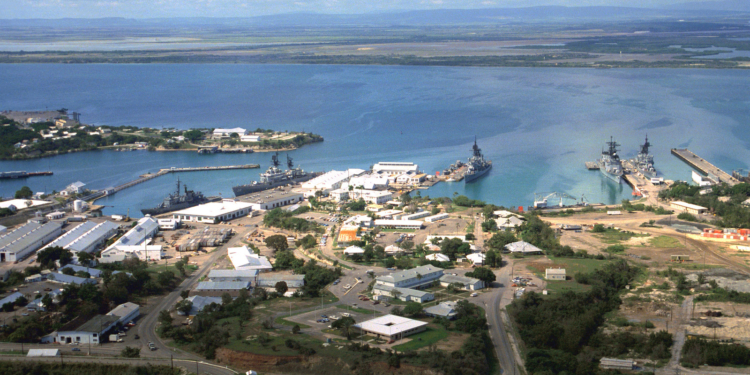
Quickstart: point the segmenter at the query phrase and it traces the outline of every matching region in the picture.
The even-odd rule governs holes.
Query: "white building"
[[[101,256],[98,260],[102,263],[106,263],[121,262],[129,258],[137,258],[143,261],[158,261],[162,259],[163,255],[162,245],[144,245],[131,246],[123,245],[112,246],[101,252]]]
[[[361,187],[367,190],[382,189],[386,189],[389,185],[389,181],[387,176],[368,174],[369,175],[364,175],[353,177],[349,180],[349,186],[353,186],[357,188]]]
[[[230,199],[224,199],[220,202],[212,202],[203,204],[175,212],[172,215],[173,219],[189,222],[216,223],[223,221],[228,221],[232,219],[247,216],[253,208],[253,204],[238,201]]]
[[[562,280],[562,281],[566,280],[566,269],[560,268],[547,268],[545,271],[545,279],[550,280]]]
[[[469,277],[448,275],[443,275],[440,279],[440,286],[447,287],[451,284],[462,284],[462,289],[469,290],[477,290],[485,288],[484,282],[478,279]]]
[[[516,253],[527,254],[543,254],[543,250],[527,242],[523,241],[518,241],[513,243],[508,244],[504,247],[505,251],[504,252]]]
[[[403,174],[411,172],[415,174],[419,173],[418,165],[413,163],[407,162],[380,162],[372,166],[372,171],[376,173],[387,174]]]
[[[212,134],[212,137],[216,139],[225,138],[229,138],[232,133],[236,133],[241,137],[247,134],[247,130],[242,128],[236,127],[238,128],[230,128],[232,129],[224,128],[215,128]]]
[[[467,255],[466,258],[471,261],[474,265],[480,266],[484,264],[485,259],[485,255],[482,253],[473,253]]]
[[[18,210],[34,207],[38,207],[51,204],[51,202],[40,200],[15,199],[0,202],[0,208],[4,208],[8,209],[13,212],[15,212]]]
[[[380,284],[374,284],[372,291],[374,296],[382,296],[386,298],[376,297],[377,300],[395,298],[405,302],[412,302],[425,303],[434,300],[434,294],[416,289],[392,287]]]
[[[258,277],[258,281],[257,285],[260,287],[271,288],[275,287],[276,283],[282,281],[286,283],[288,288],[293,289],[300,288],[304,286],[304,281],[305,275],[274,274],[265,274]]]
[[[424,309],[424,314],[431,317],[441,317],[446,318],[451,320],[455,318],[457,314],[456,307],[457,307],[457,303],[453,301],[444,301],[446,302],[441,302],[437,305],[429,307]]]
[[[98,223],[87,221],[70,230],[43,248],[44,249],[56,246],[62,247],[74,253],[81,252],[91,253],[117,233],[119,229],[119,225],[108,221]]]
[[[127,232],[120,238],[108,247],[111,248],[118,246],[132,246],[141,244],[149,240],[158,232],[159,228],[158,222],[154,218],[148,217],[140,218],[135,226]]]
[[[132,321],[140,315],[139,305],[131,302],[127,302],[119,305],[105,315],[118,317],[118,323],[124,325]]]
[[[382,219],[373,221],[376,227],[381,227],[393,229],[421,229],[423,225],[423,221],[405,220],[389,220]]]
[[[400,218],[400,220],[413,221],[430,216],[431,215],[429,211],[423,211],[415,213],[406,215],[405,215]]]
[[[70,344],[74,343],[85,344],[99,344],[101,341],[101,336],[106,332],[113,328],[119,322],[119,317],[107,315],[98,315],[74,330],[65,330],[64,328],[60,330],[54,336],[49,336],[53,342],[64,344]]]
[[[365,251],[365,250],[357,246],[350,246],[343,251],[345,255],[349,256],[356,255],[363,255]]]
[[[208,280],[214,282],[238,281],[249,282],[257,283],[258,270],[253,269],[243,270],[234,270],[222,269],[220,270],[216,269],[210,271],[208,275]]]
[[[370,190],[354,189],[348,192],[348,198],[352,200],[357,200],[361,198],[366,202],[372,204],[384,204],[392,199],[392,193],[388,191]]]
[[[514,229],[520,226],[525,221],[515,216],[508,216],[510,217],[496,219],[496,222],[499,229],[506,230]]]
[[[443,274],[443,269],[429,265],[425,265],[411,269],[392,273],[392,274],[385,276],[380,276],[376,278],[376,284],[392,287],[407,288],[417,288],[429,286],[434,281],[439,279]]]
[[[329,191],[339,189],[343,183],[347,181],[352,177],[359,175],[365,172],[363,169],[348,169],[344,171],[338,171],[334,170],[314,178],[301,184],[301,188],[323,191]]]
[[[65,190],[66,191],[70,194],[79,194],[84,192],[85,190],[84,188],[86,184],[80,181],[77,181],[67,186]]]
[[[392,209],[390,210],[386,210],[380,211],[375,213],[376,218],[381,219],[396,219],[395,216],[398,215],[403,214],[403,211],[399,210]]]
[[[425,218],[425,221],[429,223],[436,222],[449,218],[449,214],[445,213],[440,213],[440,214],[429,216]]]
[[[29,349],[27,355],[27,357],[60,357],[61,353],[60,354],[60,349]]]
[[[384,253],[387,255],[396,255],[400,254],[404,252],[404,250],[399,247],[395,245],[390,245],[386,247],[385,246]]]
[[[250,202],[252,209],[256,211],[265,210],[270,210],[277,208],[295,204],[304,201],[304,197],[303,193],[291,190],[283,190],[279,191],[273,190],[275,191],[266,191],[252,194],[248,200]]]
[[[446,255],[439,253],[433,253],[435,254],[430,254],[425,257],[426,260],[432,261],[449,262],[450,258]]]
[[[168,219],[157,219],[157,221],[159,225],[159,229],[163,231],[164,230],[175,230],[180,227],[181,223],[180,219],[170,218]]]
[[[260,135],[251,134],[249,135],[240,135],[240,141],[242,142],[246,142],[255,143],[260,142]]]
[[[267,272],[272,270],[273,268],[267,257],[254,254],[252,252],[247,246],[228,248],[228,256],[236,270],[256,270],[259,272]]]
[[[65,215],[65,213],[61,211],[56,211],[45,215],[45,219],[46,218],[49,220],[55,220],[62,219]]]
[[[369,320],[353,325],[355,328],[359,329],[362,334],[372,335],[380,339],[391,340],[399,340],[410,335],[424,331],[428,323],[420,321],[389,314],[378,318]]]
[[[349,227],[351,226],[358,227],[371,227],[373,222],[369,216],[363,215],[355,215],[345,220],[341,227],[345,226]]]
[[[51,241],[62,233],[62,223],[50,222],[44,224],[40,224],[35,222],[29,222],[14,230],[1,236],[0,239],[0,263],[7,262],[16,262],[24,259],[35,251]]]

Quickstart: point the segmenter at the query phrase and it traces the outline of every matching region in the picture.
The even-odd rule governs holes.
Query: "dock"
[[[223,170],[250,169],[256,169],[260,167],[258,164],[248,164],[244,165],[220,166],[175,168],[177,167],[159,169],[158,173],[151,173],[142,175],[137,179],[117,186],[107,190],[98,191],[80,199],[87,201],[94,201],[105,196],[110,195],[125,189],[145,182],[157,177],[171,173],[186,172],[212,171]]]
[[[16,179],[32,177],[37,176],[46,176],[53,175],[52,171],[31,172],[21,171],[11,171],[9,172],[0,172],[0,179]]]
[[[717,176],[720,180],[720,182],[724,182],[731,186],[737,185],[740,181],[728,173],[715,166],[687,149],[682,149],[672,148],[671,153],[695,169],[706,175],[711,174]]]
[[[596,162],[585,162],[585,165],[588,170],[598,170],[600,169],[598,163]]]

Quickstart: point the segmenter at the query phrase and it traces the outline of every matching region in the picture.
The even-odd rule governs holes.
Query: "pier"
[[[588,170],[598,170],[600,169],[598,163],[596,162],[585,162],[585,165]]]
[[[160,169],[157,173],[151,173],[142,175],[137,179],[117,186],[111,189],[99,191],[81,199],[92,202],[107,195],[111,195],[117,192],[150,180],[157,177],[167,174],[172,173],[210,171],[243,169],[256,169],[260,167],[258,164],[247,164],[245,165],[219,166],[195,167],[176,168],[176,167]]]
[[[31,172],[21,171],[11,171],[9,172],[0,172],[0,179],[15,179],[32,177],[37,176],[44,176],[53,175],[52,171]]]
[[[731,186],[738,184],[739,180],[700,157],[687,149],[680,149],[672,148],[671,153],[695,169],[706,175],[711,174],[717,176],[720,180],[720,182],[724,182]]]

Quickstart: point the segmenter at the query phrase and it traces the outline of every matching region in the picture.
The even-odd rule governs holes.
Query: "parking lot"
[[[296,315],[289,317],[285,317],[286,320],[309,326],[316,330],[322,330],[330,328],[331,324],[337,319],[346,316],[347,314],[355,320],[355,322],[362,322],[383,315],[383,313],[373,310],[366,314],[364,310],[356,311],[352,311],[353,307],[347,306],[349,308],[345,309],[338,307],[330,307]],[[364,306],[365,309],[369,310],[369,306]]]

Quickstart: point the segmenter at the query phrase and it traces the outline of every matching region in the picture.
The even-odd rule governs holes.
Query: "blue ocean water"
[[[596,159],[610,135],[622,144],[622,157],[632,157],[648,133],[657,167],[667,179],[690,180],[690,169],[668,152],[671,147],[687,147],[725,169],[747,168],[750,160],[750,74],[739,70],[465,68],[381,66],[265,65],[63,65],[24,64],[0,66],[0,109],[33,110],[64,107],[81,113],[84,123],[146,126],[158,128],[225,127],[265,128],[314,132],[325,137],[325,141],[288,153],[306,170],[366,168],[379,161],[414,161],[427,173],[439,171],[455,161],[468,159],[475,135],[487,158],[494,161],[494,170],[475,184],[442,183],[422,193],[435,197],[459,194],[505,206],[531,205],[535,192],[561,191],[574,196],[585,195],[590,202],[614,203],[630,196],[631,188],[605,181],[597,172],[586,171],[583,162]],[[113,186],[159,168],[250,163],[261,163],[261,170],[181,173],[178,178],[207,195],[232,196],[231,186],[251,182],[269,165],[270,154],[201,155],[185,152],[132,152],[96,151],[28,161],[0,161],[0,170],[54,170],[55,176],[0,182],[0,195],[8,197],[24,184],[36,191],[60,190],[78,179],[97,189]],[[107,205],[106,213],[134,212],[157,204],[173,188],[177,175],[168,175],[126,190],[98,203]]]

